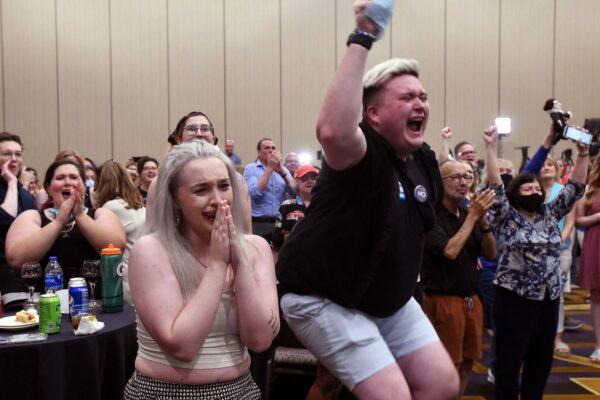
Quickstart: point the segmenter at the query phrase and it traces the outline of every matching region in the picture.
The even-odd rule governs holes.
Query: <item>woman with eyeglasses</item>
[[[587,145],[577,142],[579,152],[572,177],[552,201],[545,203],[545,191],[540,177],[533,173],[523,173],[514,177],[506,189],[499,173],[496,155],[498,138],[495,126],[490,126],[484,133],[488,184],[496,191],[495,203],[490,210],[490,221],[495,228],[498,247],[498,256],[494,300],[494,313],[496,332],[495,390],[497,399],[517,399],[519,391],[522,399],[541,399],[547,378],[551,369],[558,319],[559,301],[564,285],[559,267],[562,242],[559,221],[571,211],[577,199],[583,195],[589,155]]]
[[[193,111],[182,117],[178,122],[173,132],[168,136],[167,140],[172,147],[179,144],[191,142],[195,140],[201,140],[210,143],[216,147],[218,142],[218,138],[215,134],[213,125],[206,114],[197,111]],[[240,181],[242,193],[242,198],[244,198],[244,227],[247,233],[252,231],[251,212],[251,205],[250,198],[247,186],[241,174],[237,173],[236,175]],[[147,213],[150,213],[152,207],[155,194],[154,184],[151,184],[149,189],[148,196],[146,203]]]
[[[95,191],[96,203],[98,206],[111,211],[117,216],[121,223],[125,232],[126,238],[126,246],[123,252],[123,287],[125,300],[132,304],[128,278],[128,264],[129,254],[134,243],[141,235],[144,229],[145,223],[145,208],[139,192],[131,180],[126,170],[117,162],[110,160],[101,165],[98,171],[98,183]]]
[[[47,170],[44,181],[44,186],[49,196],[50,206],[40,211],[31,209],[19,215],[9,229],[6,241],[6,253],[9,264],[18,269],[24,262],[38,262],[44,267],[51,256],[56,256],[63,269],[63,288],[67,287],[70,278],[81,276],[81,267],[84,260],[99,258],[99,252],[110,243],[119,248],[125,247],[125,234],[117,217],[108,209],[91,209],[85,206],[84,194],[85,190],[85,177],[82,165],[68,159],[52,162]]]
[[[149,234],[138,239],[131,252],[129,266],[129,282],[136,308],[139,349],[135,364],[136,370],[125,389],[124,399],[172,398],[183,399],[237,399],[258,400],[262,395],[249,374],[250,360],[247,350],[262,351],[267,350],[279,329],[279,318],[273,261],[269,245],[259,236],[243,234],[243,201],[235,170],[228,157],[214,146],[202,141],[196,140],[173,147],[162,165],[157,178],[153,212],[148,217]]]

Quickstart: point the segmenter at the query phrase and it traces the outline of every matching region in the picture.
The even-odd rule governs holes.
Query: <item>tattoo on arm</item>
[[[269,319],[268,323],[272,331],[273,336],[277,335],[279,328],[279,322],[273,310],[271,308],[271,315]]]

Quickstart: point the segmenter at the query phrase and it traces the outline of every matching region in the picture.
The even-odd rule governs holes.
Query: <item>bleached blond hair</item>
[[[367,109],[367,105],[369,105],[375,94],[391,79],[397,76],[404,75],[412,75],[418,78],[420,69],[418,61],[411,59],[406,59],[394,58],[376,65],[366,72],[363,78],[363,112]]]

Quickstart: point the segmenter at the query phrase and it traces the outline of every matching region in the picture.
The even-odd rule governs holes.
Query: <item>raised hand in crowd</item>
[[[447,126],[442,129],[441,134],[442,139],[442,143],[438,157],[438,164],[442,164],[450,158],[450,140],[452,136],[452,128]]]

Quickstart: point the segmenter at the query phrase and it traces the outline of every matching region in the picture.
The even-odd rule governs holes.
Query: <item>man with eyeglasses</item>
[[[300,164],[299,158],[298,154],[297,154],[293,152],[289,152],[285,157],[284,161],[284,165],[289,171],[291,175],[295,177],[295,173]]]
[[[31,194],[26,190],[18,180],[18,176],[23,162],[23,151],[21,138],[17,135],[6,132],[0,133],[0,165],[2,169],[0,183],[0,291],[2,295],[14,292],[22,292],[23,288],[21,279],[8,264],[5,255],[5,241],[9,227],[18,215],[27,210],[36,209],[35,200]]]
[[[460,141],[455,147],[455,155],[457,160],[469,162],[475,172],[477,169],[477,153],[475,148],[473,144],[467,141]]]
[[[251,198],[252,216],[252,233],[263,237],[270,243],[279,208],[287,194],[295,197],[295,192],[292,188],[293,179],[288,169],[284,167],[281,157],[281,153],[277,151],[274,142],[268,138],[263,138],[257,144],[257,157],[256,161],[247,165],[244,170],[244,179],[247,184]]]
[[[464,393],[474,361],[481,358],[482,347],[483,311],[481,303],[477,295],[477,257],[482,255],[489,259],[496,258],[496,243],[487,218],[487,211],[494,203],[494,192],[488,189],[473,199],[468,211],[463,206],[463,201],[468,192],[474,176],[463,163],[455,160],[448,160],[440,166],[444,187],[444,197],[442,207],[438,208],[436,226],[427,234],[421,276],[421,281],[424,292],[424,310],[432,322],[442,342],[448,351],[458,371],[460,380],[460,392],[458,398]]]

